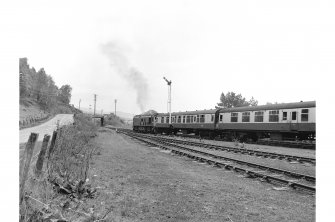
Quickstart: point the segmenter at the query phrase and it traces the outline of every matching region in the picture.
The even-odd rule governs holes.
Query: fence
[[[25,187],[26,180],[27,180],[34,149],[38,138],[39,134],[33,133],[32,132],[29,138],[24,151],[24,155],[20,161],[20,172],[19,170],[20,176],[20,184],[19,197],[20,199],[19,202],[21,206],[24,197]],[[50,139],[50,135],[44,135],[44,139],[43,140],[41,149],[38,156],[34,170],[35,176],[38,177],[41,175],[44,162],[46,154],[48,150],[48,160],[50,156],[51,156],[53,148],[55,144],[57,133],[58,132],[54,130],[52,140],[50,145],[48,148],[48,143]]]
[[[43,121],[49,118],[50,116],[51,115],[39,114],[41,115],[29,116],[23,119],[19,120],[19,126],[21,127],[28,126],[37,122]]]

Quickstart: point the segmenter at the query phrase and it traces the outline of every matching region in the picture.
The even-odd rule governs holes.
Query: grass
[[[20,221],[43,221],[46,219],[57,218],[59,219],[72,217],[78,214],[68,210],[69,207],[76,208],[73,202],[69,200],[69,195],[62,195],[59,188],[73,185],[76,189],[75,198],[79,204],[83,188],[84,189],[90,164],[90,160],[92,156],[96,151],[96,147],[91,143],[91,139],[96,136],[97,128],[89,117],[82,114],[75,115],[74,125],[65,126],[58,130],[57,139],[49,160],[45,159],[43,174],[39,176],[34,175],[34,162],[31,163],[29,175],[25,189],[25,197],[23,203],[20,207]]]

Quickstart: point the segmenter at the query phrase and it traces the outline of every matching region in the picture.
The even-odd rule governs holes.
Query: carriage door
[[[291,110],[290,113],[290,120],[289,118],[290,124],[290,129],[293,130],[298,130],[298,110],[294,109],[296,110]]]

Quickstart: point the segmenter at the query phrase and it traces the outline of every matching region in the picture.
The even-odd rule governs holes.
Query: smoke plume
[[[148,86],[147,81],[143,75],[143,74],[130,64],[126,55],[125,54],[125,49],[121,45],[114,42],[109,42],[109,43],[102,45],[102,51],[108,58],[112,67],[116,70],[118,74],[122,77],[135,89],[137,96],[136,101],[142,112],[144,112],[145,106],[147,100],[148,94]]]

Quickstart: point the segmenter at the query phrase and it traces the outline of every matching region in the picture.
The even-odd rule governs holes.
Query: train
[[[152,112],[134,116],[133,121],[133,131],[145,133],[162,134],[191,134],[201,137],[217,138],[229,141],[235,140],[244,141],[256,141],[260,139],[283,140],[315,140],[316,126],[316,101],[304,101],[299,102],[265,105],[240,107],[211,109],[180,112],[171,112],[171,124],[169,120],[170,116],[169,113],[160,113]]]

